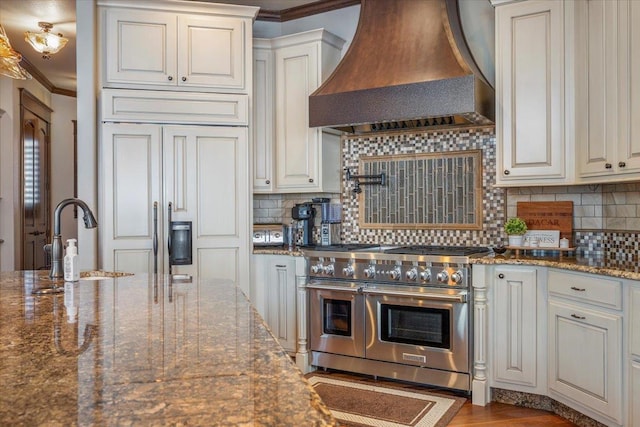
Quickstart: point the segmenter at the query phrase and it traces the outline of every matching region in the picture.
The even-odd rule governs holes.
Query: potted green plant
[[[509,240],[509,246],[514,246],[518,247],[523,245],[523,236],[527,230],[527,226],[524,220],[518,217],[512,217],[507,220],[504,226],[504,229],[508,236]]]

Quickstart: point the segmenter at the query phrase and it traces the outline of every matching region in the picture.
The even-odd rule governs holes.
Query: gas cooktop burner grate
[[[389,254],[425,255],[456,256],[464,256],[487,253],[490,251],[489,248],[483,247],[472,247],[450,246],[410,246],[406,247],[398,247],[385,250],[384,253]]]

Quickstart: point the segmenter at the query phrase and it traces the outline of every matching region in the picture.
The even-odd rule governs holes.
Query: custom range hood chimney
[[[309,127],[330,127],[353,133],[410,128],[472,124],[492,124],[494,120],[494,90],[487,82],[468,49],[461,25],[458,0],[362,0],[359,22],[351,46],[331,76],[309,98]]]

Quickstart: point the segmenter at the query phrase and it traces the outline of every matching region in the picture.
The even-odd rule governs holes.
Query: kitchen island
[[[205,425],[250,426],[296,425],[315,426],[336,425],[329,411],[280,346],[240,289],[228,281],[195,279],[191,282],[172,282],[169,276],[139,275],[65,283],[65,293],[40,296],[33,295],[31,290],[48,284],[47,272],[25,272],[0,273],[0,421],[6,425]]]

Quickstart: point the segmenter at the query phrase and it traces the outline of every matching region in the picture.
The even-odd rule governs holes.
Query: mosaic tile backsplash
[[[369,156],[378,156],[462,151],[467,150],[482,150],[482,230],[449,230],[437,229],[427,230],[382,228],[378,229],[367,229],[358,227],[359,211],[358,197],[353,197],[353,183],[343,179],[342,194],[288,194],[254,195],[254,223],[278,222],[287,224],[291,221],[290,211],[294,204],[310,200],[314,197],[330,197],[334,203],[342,200],[343,218],[341,241],[353,243],[476,245],[493,246],[497,240],[507,240],[502,227],[506,218],[516,215],[517,201],[574,201],[574,245],[583,256],[598,256],[609,261],[626,265],[640,262],[640,182],[615,184],[570,186],[526,187],[503,189],[494,187],[496,162],[494,129],[489,127],[470,129],[446,130],[359,135],[349,135],[342,140],[342,167],[357,171],[362,160]],[[371,189],[367,186],[362,188],[365,194]]]
[[[473,194],[480,190],[483,196],[479,212],[482,220],[476,230],[462,228],[452,229],[437,228],[429,229],[418,229],[408,225],[404,229],[400,223],[393,228],[369,228],[360,226],[359,198],[354,196],[352,190],[353,183],[349,182],[344,184],[342,195],[343,207],[343,222],[342,226],[343,240],[358,243],[441,245],[478,245],[493,246],[497,241],[505,238],[502,228],[505,218],[505,190],[495,187],[495,169],[496,165],[494,128],[455,129],[414,132],[403,132],[384,134],[349,135],[343,139],[343,167],[360,171],[360,162],[367,163],[371,156],[386,156],[430,154],[441,154],[443,159],[455,153],[479,151],[482,174],[478,183],[469,190]],[[375,189],[363,187],[365,204],[368,191],[371,199],[375,194]],[[414,208],[414,215],[419,215],[418,208]]]
[[[377,176],[382,174],[386,176],[385,185],[376,185],[366,186],[360,197],[360,215],[365,228],[397,228],[415,226],[415,228],[482,228],[481,219],[478,210],[482,200],[482,188],[479,184],[481,177],[481,151],[463,151],[448,153],[436,153],[395,156],[361,158],[361,169],[365,176]]]

